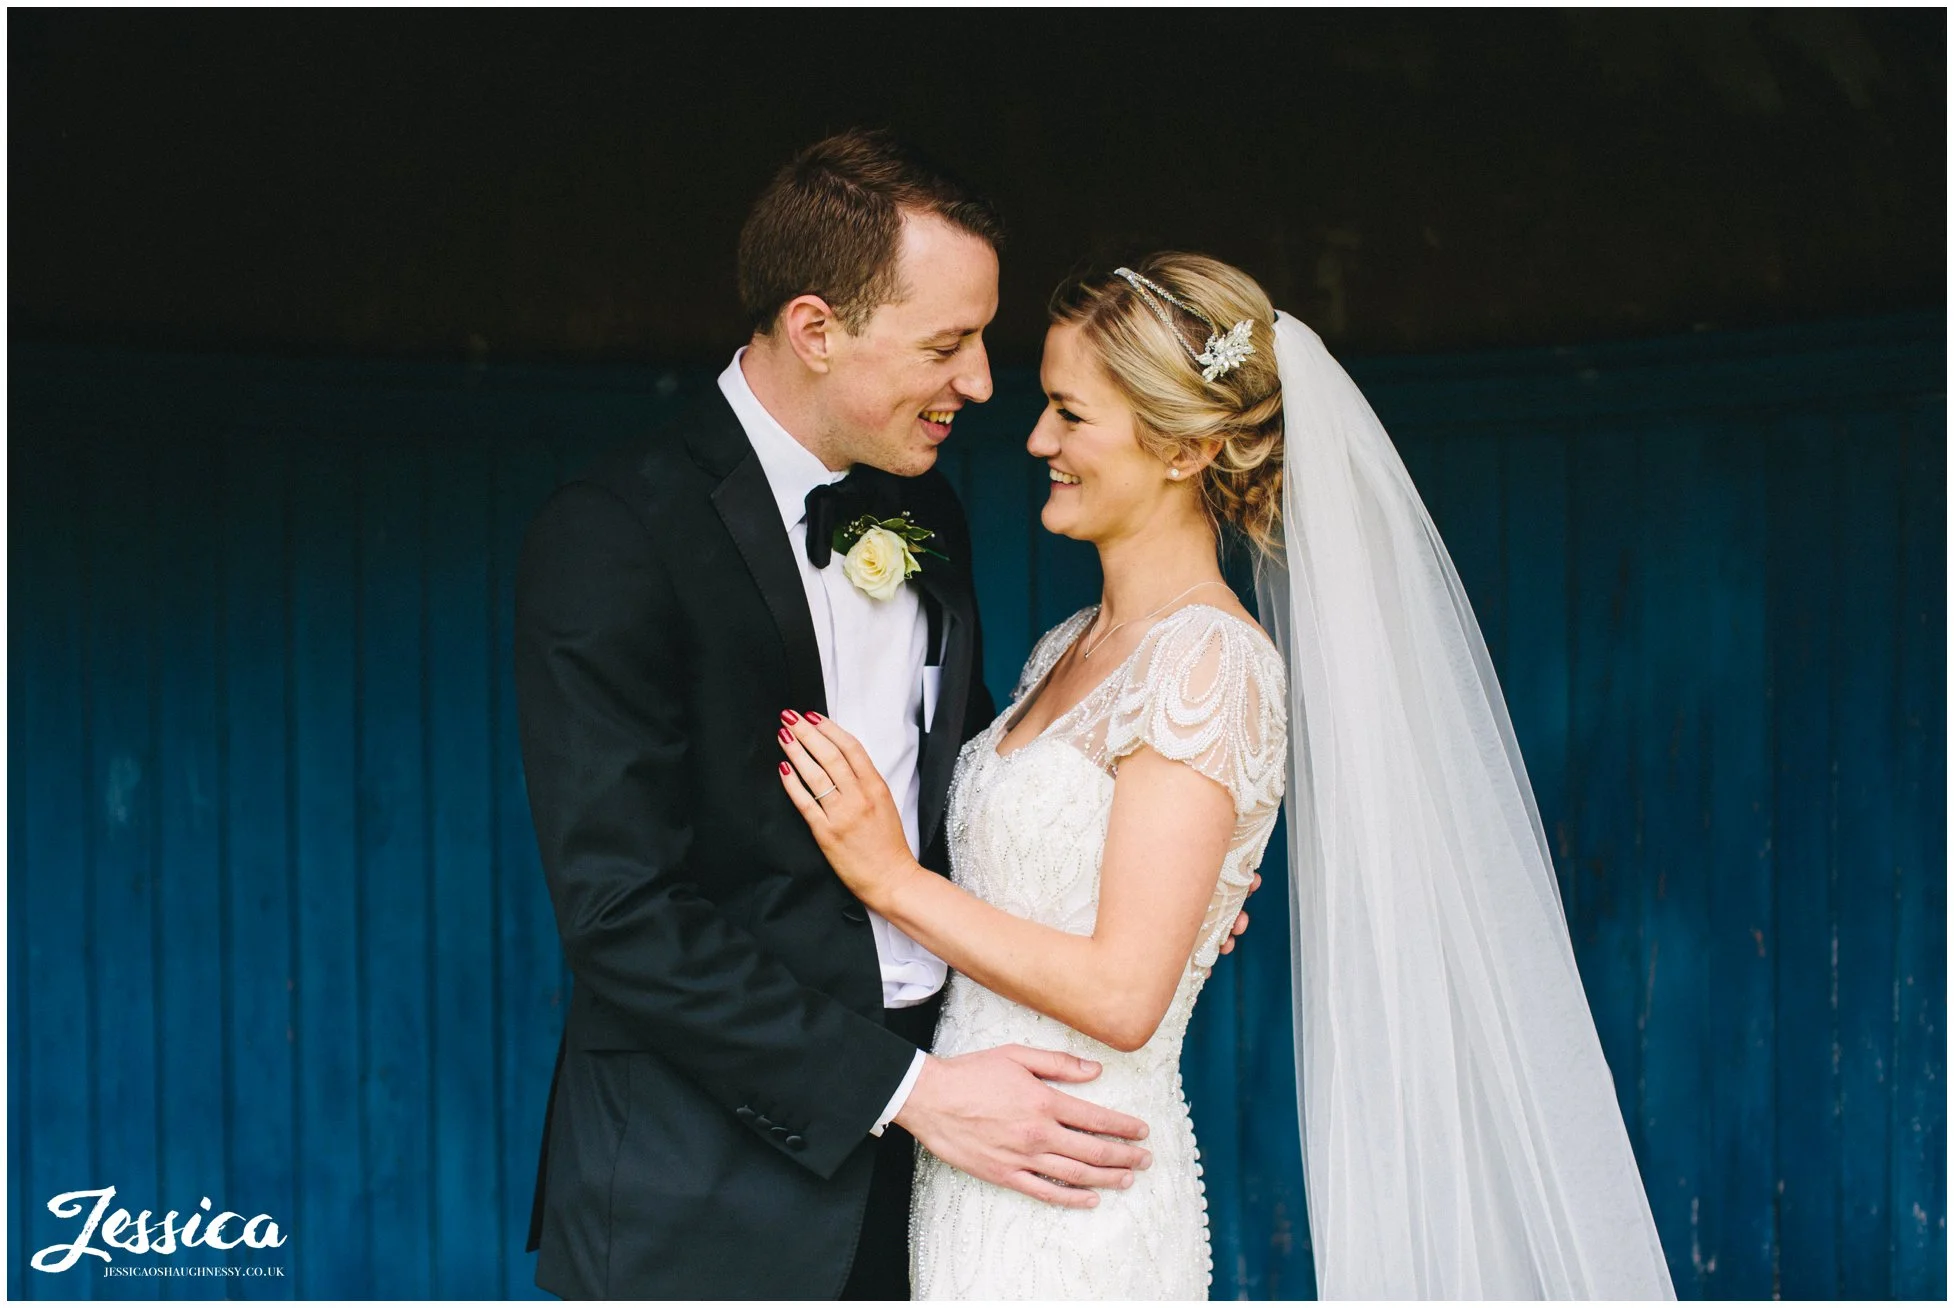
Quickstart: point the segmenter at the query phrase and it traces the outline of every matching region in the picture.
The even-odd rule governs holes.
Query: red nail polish
[[[823,719],[821,715],[810,710],[806,715],[807,720],[811,723],[816,724],[820,723]]]
[[[789,763],[783,762],[779,764],[780,774],[784,777],[790,775],[791,769]]]
[[[790,725],[799,721],[799,716],[792,709],[781,712],[781,717],[782,721]]]
[[[779,730],[778,734],[780,739],[783,744],[791,743],[793,739],[792,731],[784,727]]]

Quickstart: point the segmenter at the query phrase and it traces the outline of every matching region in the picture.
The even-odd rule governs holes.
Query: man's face
[[[982,332],[997,311],[999,262],[990,244],[932,215],[909,213],[904,218],[897,265],[902,289],[901,302],[879,305],[858,336],[837,330],[832,339],[831,368],[824,391],[825,424],[830,447],[848,458],[905,477],[930,470],[961,406],[988,400],[993,389]]]

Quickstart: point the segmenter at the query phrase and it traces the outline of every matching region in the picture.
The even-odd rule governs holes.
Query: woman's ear
[[[1220,438],[1211,437],[1199,443],[1191,450],[1185,450],[1170,461],[1168,469],[1169,479],[1177,481],[1192,481],[1217,458],[1222,446]]]
[[[811,372],[826,374],[832,365],[833,334],[841,328],[827,302],[817,295],[805,294],[790,301],[783,307],[776,326],[794,353]]]

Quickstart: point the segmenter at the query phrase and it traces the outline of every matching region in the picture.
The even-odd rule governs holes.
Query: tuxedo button
[[[774,1137],[782,1139],[788,1137],[792,1134],[786,1127],[778,1125],[774,1125],[769,1128],[770,1132]]]
[[[804,1151],[806,1143],[802,1136],[795,1134],[790,1134],[782,1142],[787,1149],[796,1152]]]
[[[841,909],[841,915],[846,921],[856,924],[865,924],[868,920],[867,911],[859,902],[851,901]]]
[[[745,1105],[741,1105],[735,1111],[737,1117],[744,1122],[753,1122],[757,1115],[756,1111]]]

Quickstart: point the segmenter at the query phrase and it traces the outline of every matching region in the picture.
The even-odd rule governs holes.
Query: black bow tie
[[[853,471],[839,482],[814,487],[805,498],[806,526],[805,546],[808,559],[816,569],[825,568],[832,559],[832,539],[835,529],[868,513],[878,517],[889,516],[895,509],[886,488],[878,479]]]

